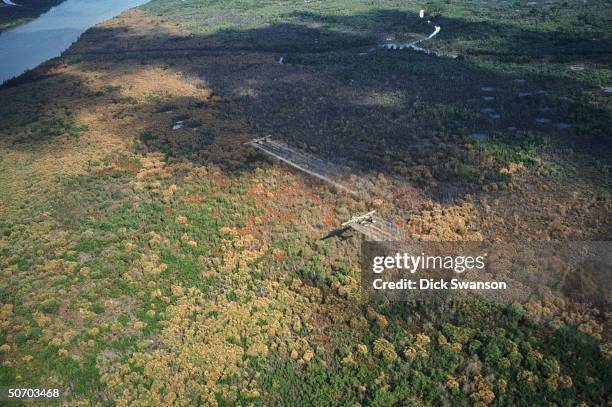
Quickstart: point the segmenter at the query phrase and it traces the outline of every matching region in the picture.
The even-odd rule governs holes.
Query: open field
[[[456,304],[368,304],[361,296],[359,261],[360,236],[322,239],[351,216],[375,208],[417,240],[612,240],[610,98],[602,88],[612,84],[610,21],[605,1],[589,1],[587,7],[570,2],[385,1],[237,1],[157,0],[90,29],[64,56],[0,87],[0,386],[60,387],[65,405],[560,405],[604,405],[609,402],[612,377],[609,311],[557,300],[505,306],[476,301]],[[375,186],[381,195],[360,200],[273,161],[243,143],[266,134],[353,171]],[[385,42],[404,42],[429,36],[436,24],[441,32],[424,46],[447,56],[380,48]]]

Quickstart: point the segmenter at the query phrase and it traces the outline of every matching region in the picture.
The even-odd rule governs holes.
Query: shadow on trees
[[[455,39],[486,38],[489,32],[503,33],[504,40],[482,52],[501,60],[530,58],[568,61],[602,57],[600,44],[596,47],[583,36],[573,37],[563,33],[526,31],[514,27],[439,17],[430,25],[414,14],[390,10],[374,10],[369,13],[337,17],[330,17],[307,13],[294,13],[291,17],[303,23],[280,24],[245,30],[228,29],[211,35],[173,35],[156,32],[149,35],[126,33],[122,28],[93,27],[64,57],[71,60],[111,62],[136,71],[152,64],[180,70],[187,79],[212,90],[219,100],[213,106],[217,111],[215,123],[192,123],[188,110],[209,109],[212,105],[196,100],[187,103],[188,109],[173,119],[185,121],[191,131],[169,132],[152,127],[141,134],[141,141],[148,149],[201,162],[214,162],[229,171],[251,170],[262,157],[240,144],[250,139],[270,134],[302,149],[336,163],[349,166],[359,173],[404,179],[420,185],[432,197],[476,191],[483,176],[494,180],[499,178],[499,163],[491,162],[473,143],[470,133],[505,134],[508,127],[517,127],[519,132],[508,135],[520,146],[523,137],[549,139],[552,145],[609,152],[610,144],[606,129],[610,119],[609,112],[564,98],[584,88],[585,83],[544,73],[518,76],[478,65],[470,53],[455,59],[424,54],[406,50],[386,51],[377,46],[387,38],[401,41],[430,33],[433,23],[443,27],[433,46]],[[553,122],[569,122],[573,128],[565,131],[537,124],[534,120],[544,114]],[[152,100],[148,108],[157,113],[174,108],[171,100],[160,103]],[[493,102],[483,101],[483,86],[495,87]],[[492,118],[481,110],[489,108],[499,113],[500,118]],[[19,78],[3,87],[19,86],[24,80]],[[590,138],[576,132],[587,129],[594,136]],[[514,79],[525,79],[525,85],[515,85]],[[529,93],[528,97],[518,97],[519,92]]]

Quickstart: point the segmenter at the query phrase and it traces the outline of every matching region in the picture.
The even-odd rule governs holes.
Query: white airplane
[[[346,222],[342,223],[341,226],[347,226],[351,224],[357,223],[362,225],[371,224],[375,223],[375,220],[374,220],[372,215],[377,211],[373,210],[363,215],[357,216],[353,216],[351,219]]]
[[[272,136],[273,135],[269,135],[260,138],[256,138],[252,140],[248,143],[246,144],[253,143],[258,144],[262,144],[270,140]]]

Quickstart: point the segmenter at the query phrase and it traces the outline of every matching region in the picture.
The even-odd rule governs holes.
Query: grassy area
[[[362,298],[359,261],[361,237],[322,239],[349,217],[373,208],[392,218],[415,240],[598,240],[610,238],[610,105],[601,87],[612,83],[609,55],[610,35],[602,0],[579,6],[569,2],[427,2],[339,0],[327,1],[238,1],[154,0],[140,10],[130,11],[87,32],[65,56],[0,90],[0,252],[0,386],[61,388],[63,404],[129,405],[604,405],[609,398],[610,360],[609,312],[556,299],[503,306],[486,302],[377,304]],[[348,167],[379,188],[386,199],[355,199],[263,157],[243,142],[266,134]],[[434,24],[443,28],[426,46],[457,58],[376,48],[386,41],[404,42],[429,35]]]

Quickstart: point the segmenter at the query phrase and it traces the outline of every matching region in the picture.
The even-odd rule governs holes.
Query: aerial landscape
[[[364,254],[367,241],[440,242],[521,246],[513,255],[564,242],[593,242],[609,257],[612,250],[612,16],[609,0],[521,0],[132,0],[0,1],[0,381],[0,404],[23,405],[24,401],[4,395],[5,389],[60,389],[54,397],[34,397],[40,405],[153,406],[453,406],[603,406],[611,404],[612,362],[609,261],[604,256],[577,271],[553,258],[542,260],[544,272],[529,266],[530,294],[500,301],[476,296],[454,300],[424,297],[407,301],[372,300],[365,289]]]

